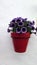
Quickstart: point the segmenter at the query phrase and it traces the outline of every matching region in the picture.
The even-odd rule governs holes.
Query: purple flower
[[[20,19],[17,19],[17,22],[20,22]]]
[[[23,20],[27,21],[27,18],[26,18]]]
[[[17,17],[16,22],[18,22],[22,21],[22,18],[21,17]]]
[[[33,25],[33,23],[31,22],[28,24]]]
[[[32,27],[33,25],[32,21],[31,23],[30,21],[27,25],[28,27]]]
[[[35,24],[34,20],[33,22],[32,20],[33,26]]]
[[[30,24],[28,25],[34,25],[35,22],[33,21],[28,23]]]
[[[11,21],[14,22],[15,22],[15,18],[14,20]]]
[[[23,19],[22,18],[22,22],[27,22],[27,18]]]
[[[20,17],[16,18],[21,20],[23,18]]]
[[[26,27],[22,27],[21,31],[22,29],[22,33],[26,33],[27,32],[27,28]]]
[[[25,22],[23,18],[22,21],[23,22]]]
[[[34,30],[35,29],[32,25],[32,30]]]
[[[19,22],[18,25],[19,26],[23,26],[24,23],[23,22]]]
[[[30,26],[34,24],[30,21],[28,21],[29,26]]]
[[[20,33],[21,32],[21,28],[16,28],[16,33]]]
[[[14,27],[15,26],[14,23],[12,23],[8,25],[10,26],[8,27]]]
[[[34,26],[30,25],[27,26],[33,30],[35,29]]]
[[[11,22],[15,23],[15,19],[14,19],[9,23],[13,23]]]
[[[36,26],[36,30],[37,32],[37,28]]]
[[[8,32],[10,32],[10,29],[7,29]]]
[[[27,27],[32,28],[32,25],[28,25],[30,24],[28,22]]]

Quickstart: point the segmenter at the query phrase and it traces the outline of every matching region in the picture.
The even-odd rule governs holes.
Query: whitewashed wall
[[[0,0],[0,65],[37,65],[37,36],[33,34],[32,34],[30,39],[29,42],[26,53],[19,54],[14,52],[14,51],[11,38],[10,36],[11,35],[7,33],[8,23],[15,17],[20,17],[18,16],[24,17],[26,17],[31,20],[35,19],[33,20],[37,19],[37,0]]]

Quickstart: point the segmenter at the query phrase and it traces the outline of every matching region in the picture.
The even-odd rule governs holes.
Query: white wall
[[[10,36],[11,35],[7,33],[8,23],[15,17],[19,17],[19,16],[23,17],[27,17],[28,19],[33,20],[34,18],[34,21],[37,17],[37,0],[0,0],[0,65],[13,65],[11,64],[16,65],[37,65],[37,36],[33,34],[31,36],[31,38],[30,38],[28,47],[26,53],[19,54],[14,52],[14,51],[11,38]]]

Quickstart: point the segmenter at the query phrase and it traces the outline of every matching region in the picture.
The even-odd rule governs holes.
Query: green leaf
[[[28,22],[24,22],[24,26],[28,27],[27,26]]]
[[[32,29],[29,27],[27,27],[27,32],[30,32],[30,34]]]
[[[16,28],[13,28],[13,32],[16,32]]]

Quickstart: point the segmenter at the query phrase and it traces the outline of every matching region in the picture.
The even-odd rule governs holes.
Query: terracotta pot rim
[[[28,32],[26,33],[19,34],[17,33],[11,33],[11,38],[22,39],[26,38],[24,39],[30,38],[30,33]]]

